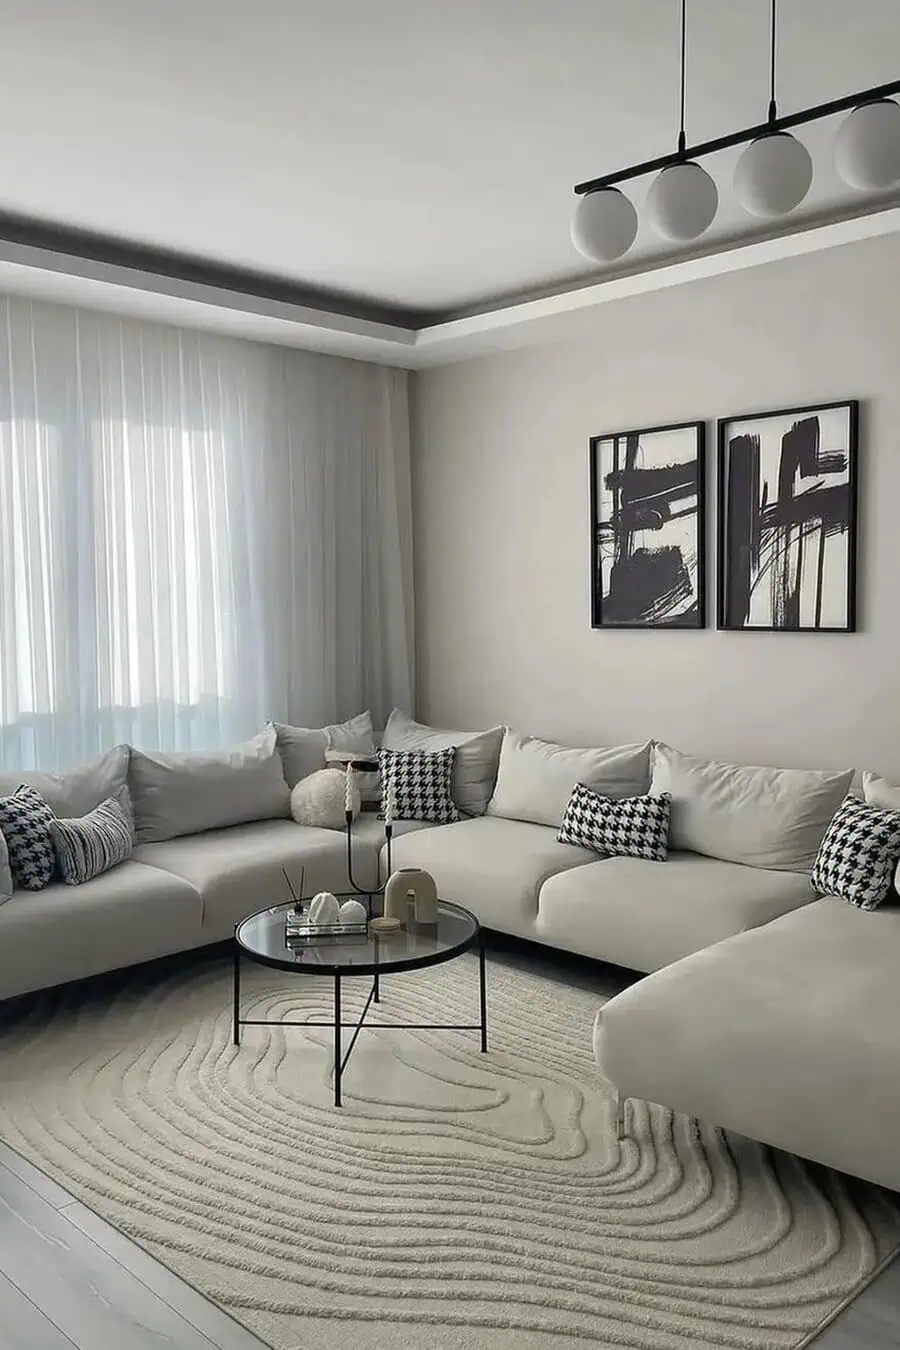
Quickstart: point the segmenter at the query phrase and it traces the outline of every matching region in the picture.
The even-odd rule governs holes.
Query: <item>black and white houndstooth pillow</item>
[[[875,909],[891,894],[894,874],[900,857],[900,813],[868,804],[848,796],[832,819],[823,839],[810,875],[810,881],[814,889],[823,894],[837,896],[862,909]]]
[[[9,796],[0,798],[0,830],[5,838],[9,857],[9,865],[15,885],[30,890],[40,890],[48,884],[54,872],[55,856],[50,833],[50,824],[55,818],[53,810],[40,794],[31,786],[22,784]]]
[[[460,818],[451,794],[451,780],[456,751],[454,747],[431,753],[378,749],[378,756],[381,778],[381,810],[379,814],[383,820],[386,806],[390,800],[392,818],[442,824],[457,822]]]
[[[670,794],[650,795],[620,799],[604,797],[586,785],[578,783],[573,790],[565,811],[557,837],[559,841],[590,849],[605,856],[622,856],[664,862],[667,857],[670,807]]]

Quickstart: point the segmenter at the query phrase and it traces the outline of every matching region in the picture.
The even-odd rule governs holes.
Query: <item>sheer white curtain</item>
[[[254,733],[268,717],[316,725],[371,707],[378,719],[396,702],[409,707],[412,682],[412,549],[406,376],[386,368],[10,298],[0,300],[0,763],[12,767],[64,767],[123,739],[144,746],[187,748],[219,745]]]

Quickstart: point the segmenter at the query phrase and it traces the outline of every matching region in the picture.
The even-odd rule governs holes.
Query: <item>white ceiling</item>
[[[0,209],[238,266],[409,311],[446,313],[598,275],[578,260],[567,237],[573,182],[672,150],[676,131],[679,0],[76,0],[0,0]],[[900,0],[781,0],[780,109],[786,112],[900,77]],[[689,0],[688,140],[704,139],[763,119],[767,100],[767,0]],[[817,176],[810,211],[836,200],[826,129],[800,133],[815,153]],[[745,224],[726,199],[718,228],[724,237]],[[660,250],[641,233],[637,260],[652,259]],[[731,166],[724,155],[715,172],[727,198]]]

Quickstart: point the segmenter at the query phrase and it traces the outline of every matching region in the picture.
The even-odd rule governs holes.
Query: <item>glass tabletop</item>
[[[266,965],[313,974],[335,973],[360,975],[417,969],[449,960],[474,946],[479,934],[479,922],[467,909],[445,901],[439,901],[437,927],[425,932],[400,932],[383,937],[360,936],[349,939],[326,940],[295,947],[285,941],[285,922],[293,906],[289,903],[254,913],[236,927],[235,938],[238,945],[249,957]]]

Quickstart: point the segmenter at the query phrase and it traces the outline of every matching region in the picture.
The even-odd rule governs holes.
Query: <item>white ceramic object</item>
[[[315,895],[310,903],[308,914],[308,920],[310,924],[316,925],[337,924],[340,920],[340,905],[334,894],[329,892],[320,892]]]
[[[431,874],[422,869],[412,867],[396,869],[388,880],[384,894],[384,915],[398,918],[404,927],[416,926],[431,927],[437,923],[437,908],[438,898],[436,882]]]
[[[342,924],[361,923],[366,922],[367,918],[366,909],[362,903],[353,899],[347,899],[339,906],[339,920]]]

